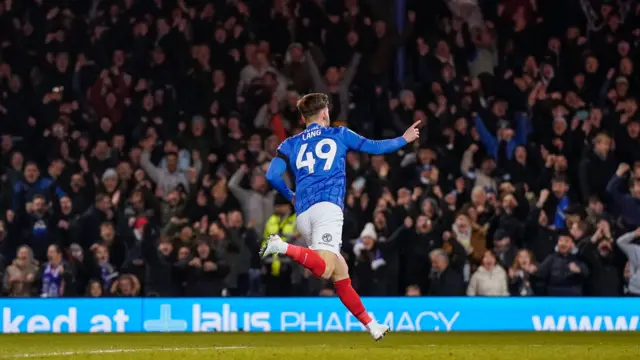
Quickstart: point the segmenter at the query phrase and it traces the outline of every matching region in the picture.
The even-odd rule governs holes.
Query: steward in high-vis
[[[269,217],[265,225],[263,241],[264,242],[268,239],[270,235],[275,234],[279,235],[283,241],[288,242],[290,241],[295,232],[296,226],[296,213],[293,212],[292,205],[287,199],[280,195],[275,198],[274,214]],[[269,271],[271,275],[275,277],[280,276],[281,268],[283,263],[288,263],[292,260],[286,257],[281,257],[277,254],[273,254],[273,255],[265,259],[265,263],[271,265]]]

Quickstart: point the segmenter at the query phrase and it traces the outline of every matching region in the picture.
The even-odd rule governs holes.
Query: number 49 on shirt
[[[296,168],[299,169],[306,167],[309,174],[314,173],[315,171],[316,158],[326,160],[322,169],[326,171],[330,170],[335,158],[337,147],[336,142],[332,139],[323,139],[316,144],[313,152],[307,152],[308,144],[306,143],[302,144],[298,153],[296,160]],[[328,151],[324,151],[326,147]]]

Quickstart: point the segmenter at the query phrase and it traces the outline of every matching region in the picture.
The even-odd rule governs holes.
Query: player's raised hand
[[[404,132],[403,138],[408,142],[406,143],[410,143],[414,141],[419,138],[419,131],[418,126],[421,124],[422,120],[419,120],[415,122]]]

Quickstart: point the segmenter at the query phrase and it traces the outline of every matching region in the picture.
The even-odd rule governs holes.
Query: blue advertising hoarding
[[[363,331],[363,327],[342,305],[337,298],[289,298],[283,299],[243,298],[146,298],[142,299],[0,299],[2,333],[33,332],[178,332],[245,331],[249,332],[290,331],[316,332],[321,331]],[[393,331],[637,331],[640,315],[640,300],[629,298],[610,299],[586,298],[369,298],[364,300],[366,308],[378,321],[389,325]]]
[[[141,331],[141,299],[108,299],[70,298],[68,299],[0,299],[0,304],[2,320],[2,333],[47,332],[137,332]]]

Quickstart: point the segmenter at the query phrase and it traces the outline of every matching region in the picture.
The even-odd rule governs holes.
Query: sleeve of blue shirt
[[[276,157],[271,162],[268,170],[266,174],[266,178],[273,187],[288,200],[291,201],[294,195],[294,192],[288,188],[282,176],[287,169],[289,155],[287,143],[283,142],[278,149]]]
[[[55,184],[53,180],[49,178],[44,178],[40,180],[40,186],[44,189],[48,189],[52,187],[53,185],[53,190],[58,198],[59,199],[62,197],[66,196],[66,193],[56,184]]]
[[[474,121],[475,127],[480,137],[481,142],[482,142],[486,149],[488,154],[497,159],[498,154],[498,150],[499,144],[497,140],[489,131],[485,125],[481,117],[476,114]]]
[[[407,144],[406,140],[401,136],[393,139],[383,140],[371,140],[359,135],[347,128],[341,126],[341,136],[344,144],[351,150],[355,150],[374,155],[390,153],[398,150]]]
[[[62,187],[56,186],[55,190],[59,200],[61,198],[65,196],[66,196],[66,192],[61,188]]]

